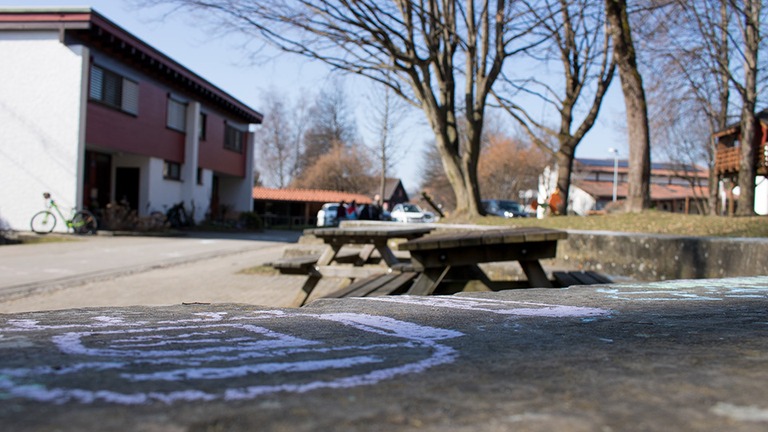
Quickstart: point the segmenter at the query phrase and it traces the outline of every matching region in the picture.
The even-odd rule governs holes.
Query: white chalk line
[[[7,369],[0,371],[0,387],[11,396],[27,398],[42,402],[63,403],[69,402],[92,403],[98,401],[122,404],[141,404],[155,401],[164,402],[244,399],[275,392],[303,392],[321,388],[343,388],[372,384],[404,374],[417,373],[436,366],[454,361],[458,354],[453,348],[438,344],[438,340],[462,336],[461,332],[420,325],[389,318],[350,313],[346,314],[300,314],[292,316],[330,321],[365,332],[396,338],[401,342],[364,345],[327,346],[318,341],[287,335],[242,322],[242,318],[236,323],[223,322],[223,314],[209,315],[200,319],[177,321],[187,323],[177,327],[174,321],[164,321],[162,327],[105,329],[102,324],[123,325],[119,319],[110,320],[101,318],[92,323],[80,326],[83,331],[62,333],[52,337],[52,341],[61,352],[72,355],[96,357],[109,357],[132,361],[88,362],[66,366]],[[21,379],[33,379],[87,372],[117,371],[119,377],[131,382],[229,379],[256,374],[296,374],[333,369],[338,370],[354,369],[353,375],[333,379],[224,389],[219,393],[198,390],[186,391],[122,393],[118,391],[63,388],[49,388],[43,385],[31,385],[15,382]],[[238,341],[237,346],[188,347],[184,349],[165,349],[175,344],[155,332],[179,332],[183,344],[198,334],[209,341],[229,343],[229,339],[210,339],[212,335],[226,330],[248,331],[265,340]],[[388,359],[376,354],[376,350],[390,351],[394,349],[420,349],[426,357],[416,362],[360,372],[360,366],[381,366]],[[331,354],[333,358],[274,362],[218,367],[200,367],[206,361],[237,361],[245,358],[274,359],[289,355],[306,353],[324,355]],[[145,373],[123,372],[127,368],[146,363],[191,365],[195,367]],[[29,321],[16,321],[10,324],[25,331],[73,329],[73,325],[47,325]],[[100,339],[110,335],[128,336],[117,339],[117,347],[96,348],[85,345],[96,329]],[[130,343],[154,340],[154,350],[135,349]],[[263,318],[286,319],[283,314],[260,314]],[[350,351],[360,352],[373,351],[371,355],[348,355]]]

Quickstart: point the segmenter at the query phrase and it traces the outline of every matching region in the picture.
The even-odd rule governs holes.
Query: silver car
[[[395,205],[391,213],[392,220],[407,223],[428,223],[437,221],[433,213],[424,211],[417,204],[404,203]]]
[[[334,226],[338,225],[337,213],[339,205],[339,203],[325,203],[322,207],[317,214],[317,227],[325,227]]]

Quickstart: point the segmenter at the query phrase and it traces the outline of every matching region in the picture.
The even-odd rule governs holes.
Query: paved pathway
[[[211,431],[513,431],[766,431],[768,419],[768,277],[521,290],[440,297],[389,296],[380,298],[320,300],[300,309],[217,304],[158,307],[115,307],[0,315],[0,422],[4,429],[16,431]]]
[[[115,293],[99,294],[93,291],[89,293],[71,289],[94,283],[103,284],[101,292],[111,283],[118,297],[133,298],[133,304],[170,304],[181,302],[174,299],[169,303],[164,303],[162,298],[155,300],[147,295],[153,293],[170,301],[173,293],[186,288],[210,291],[211,285],[202,282],[236,273],[243,268],[247,268],[280,256],[285,245],[296,241],[300,233],[276,231],[262,233],[242,234],[199,233],[183,237],[108,237],[104,236],[74,237],[75,241],[5,246],[0,247],[0,302],[0,312],[35,309],[8,309],[7,304],[20,301],[33,295],[51,296],[55,293],[64,294],[61,298],[63,307],[78,307],[78,298],[93,305],[120,303],[101,303],[99,299],[115,298]],[[217,273],[216,269],[235,265],[239,262],[243,266],[228,272]],[[139,283],[126,277],[142,277],[148,278]],[[57,306],[54,299],[46,306]],[[46,301],[44,297],[30,301]]]

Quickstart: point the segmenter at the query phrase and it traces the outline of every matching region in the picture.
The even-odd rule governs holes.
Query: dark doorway
[[[220,210],[220,206],[219,185],[220,181],[218,176],[214,174],[212,180],[211,200],[210,207],[211,218],[214,220],[219,220],[221,217]]]
[[[138,210],[139,198],[140,168],[117,167],[116,170],[115,193],[115,199],[118,203],[122,203],[123,200],[127,201],[131,209]]]
[[[86,151],[85,156],[84,182],[83,199],[83,207],[92,211],[97,214],[106,207],[110,200],[111,184],[111,167],[112,157],[108,154],[91,151]]]

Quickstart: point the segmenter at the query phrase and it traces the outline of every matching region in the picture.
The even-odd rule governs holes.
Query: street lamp
[[[613,193],[612,200],[614,203],[617,199],[617,192],[618,170],[618,155],[619,151],[615,148],[609,148],[608,151],[609,153],[613,153],[614,157],[614,162],[613,185]]]

